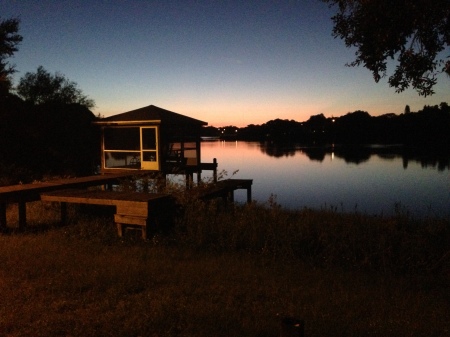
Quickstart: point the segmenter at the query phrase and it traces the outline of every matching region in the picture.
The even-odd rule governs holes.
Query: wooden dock
[[[137,176],[124,173],[119,174],[109,174],[51,181],[42,183],[7,186],[0,187],[0,232],[7,229],[6,212],[7,203],[19,203],[19,228],[24,228],[26,224],[26,202],[39,200],[61,203],[61,221],[66,222],[66,203],[75,203],[116,206],[115,222],[119,236],[122,236],[123,228],[127,226],[136,227],[142,230],[142,237],[146,239],[149,226],[154,226],[161,219],[173,213],[174,204],[172,196],[165,194],[138,192],[123,192],[107,190],[88,190],[87,187],[115,184],[119,183],[120,179]],[[252,198],[251,188],[253,180],[247,179],[228,179],[215,182],[200,194],[199,198],[203,200],[218,198],[232,202],[234,201],[234,190],[245,189],[247,193],[247,202],[250,203]]]
[[[121,179],[127,178],[136,175],[136,173],[122,173],[118,174],[107,174],[73,178],[61,179],[45,182],[34,183],[5,186],[0,186],[0,231],[7,228],[6,213],[6,208],[9,203],[18,203],[19,221],[19,228],[22,228],[26,226],[26,203],[28,202],[40,200],[41,193],[71,188],[84,188],[103,185],[118,184]]]
[[[245,189],[247,196],[247,203],[251,203],[252,199],[252,186],[253,180],[249,179],[227,179],[225,180],[220,180],[214,183],[206,190],[200,195],[200,199],[206,200],[216,198],[221,198],[227,201],[234,202],[234,191],[241,189]]]

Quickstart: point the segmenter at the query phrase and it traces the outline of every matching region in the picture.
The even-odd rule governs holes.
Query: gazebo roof
[[[132,125],[141,124],[155,124],[188,125],[194,125],[199,126],[206,125],[209,123],[186,116],[167,110],[158,107],[153,105],[150,105],[145,107],[133,110],[98,120],[93,124],[104,125],[114,125],[121,124],[119,125],[134,124]]]

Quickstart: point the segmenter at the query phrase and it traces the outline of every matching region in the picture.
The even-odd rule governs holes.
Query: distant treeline
[[[25,183],[51,175],[86,175],[93,174],[100,160],[100,144],[99,129],[91,125],[97,117],[88,109],[80,104],[45,103],[33,105],[10,93],[7,97],[0,99],[0,186],[21,181]],[[323,114],[312,116],[305,122],[276,119],[260,125],[249,125],[243,128],[231,126],[220,128],[209,127],[204,129],[204,136],[228,138],[250,141],[261,141],[276,145],[290,143],[309,145],[316,145],[316,150],[311,150],[308,154],[316,160],[324,156],[330,146],[345,145],[380,144],[397,144],[417,146],[448,151],[450,147],[450,108],[447,103],[442,103],[438,106],[426,106],[418,112],[409,112],[409,108],[401,115],[389,114],[373,117],[364,111],[356,111],[340,117],[326,118]],[[345,156],[354,161],[361,161],[365,160],[345,150]],[[268,154],[274,151],[274,155],[279,154],[279,147],[268,146]],[[438,159],[439,166],[448,167],[448,161],[444,157],[444,164]],[[324,147],[322,151],[316,151],[320,147]],[[406,155],[406,161],[412,156]]]
[[[333,117],[327,118],[322,114],[312,116],[305,122],[299,122],[292,120],[275,119],[261,125],[252,124],[242,128],[231,126],[220,128],[209,127],[205,129],[204,136],[239,139],[239,140],[256,141],[293,142],[307,144],[323,145],[330,144],[397,144],[419,146],[450,147],[450,106],[444,102],[439,105],[431,106],[426,106],[418,112],[410,112],[409,107],[405,107],[405,112],[399,115],[391,113],[378,116],[371,116],[368,112],[359,110],[340,117]]]
[[[0,185],[20,182],[29,182],[35,179],[41,179],[47,175],[83,175],[92,174],[100,158],[99,151],[100,147],[98,130],[91,125],[92,121],[96,119],[95,115],[87,108],[78,104],[62,104],[48,103],[36,105],[25,102],[13,94],[0,100]]]

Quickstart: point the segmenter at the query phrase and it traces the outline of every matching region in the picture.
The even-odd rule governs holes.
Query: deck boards
[[[122,236],[124,227],[131,225],[139,227],[142,231],[143,240],[147,238],[147,227],[153,223],[157,222],[158,215],[171,203],[171,196],[166,194],[161,194],[138,192],[104,191],[102,190],[76,190],[70,189],[50,192],[41,194],[41,201],[61,202],[61,220],[65,223],[65,203],[75,203],[114,206],[116,207],[115,221],[118,231],[118,235]]]
[[[43,182],[5,186],[0,186],[0,231],[7,229],[6,214],[7,203],[18,203],[19,207],[19,227],[22,228],[26,226],[26,203],[32,201],[36,201],[40,200],[40,194],[46,192],[70,188],[86,188],[92,186],[96,186],[116,183],[121,179],[137,175],[138,173],[132,172],[134,173],[123,173],[99,175],[62,179],[55,180],[47,182]]]
[[[129,177],[136,174],[124,173],[117,174],[110,174],[81,177],[54,180],[46,182],[42,182],[4,186],[0,186],[0,203],[5,203],[27,201],[36,201],[40,199],[40,193],[57,190],[71,188],[83,188],[93,186],[97,186],[116,182],[121,179]]]
[[[253,181],[252,179],[227,179],[225,180],[221,180],[211,185],[212,186],[200,195],[201,199],[209,199],[221,197],[221,198],[228,199],[231,201],[234,201],[234,191],[238,189],[245,189],[247,192],[247,203],[250,203],[252,200],[252,189],[251,189]]]
[[[168,196],[167,194],[162,194],[128,191],[115,191],[93,190],[68,189],[64,190],[60,190],[41,194],[41,199],[44,201],[62,201],[76,203],[81,203],[105,205],[115,205],[121,202],[146,202]]]
[[[6,204],[17,202],[19,206],[19,227],[26,227],[26,202],[39,200],[46,201],[61,202],[62,221],[65,217],[66,203],[77,203],[112,206],[116,207],[115,221],[118,227],[119,235],[122,235],[122,225],[134,225],[142,227],[142,236],[146,239],[147,224],[156,221],[156,216],[165,213],[166,217],[173,212],[174,205],[172,196],[165,194],[160,194],[129,191],[118,191],[85,189],[89,187],[116,183],[122,178],[136,176],[136,173],[118,173],[67,179],[62,179],[49,182],[8,186],[0,187],[0,231],[7,228],[6,219]],[[247,193],[247,203],[251,202],[251,190],[253,179],[226,179],[214,183],[201,193],[199,197],[204,200],[219,198],[230,201],[234,201],[234,191],[238,189],[245,189]]]
[[[170,199],[170,195],[162,194],[135,192],[105,191],[99,190],[60,190],[41,194],[41,201],[49,201],[70,203],[93,204],[98,205],[115,206],[117,215],[118,214],[133,216],[147,217],[151,211],[154,211],[156,207],[160,206],[164,201]]]

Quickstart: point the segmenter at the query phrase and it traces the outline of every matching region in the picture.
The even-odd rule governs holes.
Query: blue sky
[[[339,116],[358,109],[368,111],[372,116],[387,113],[402,113],[407,103],[414,112],[426,105],[434,105],[444,101],[449,102],[450,78],[442,76],[434,96],[422,98],[412,89],[398,95],[384,80],[375,83],[370,72],[364,68],[349,68],[344,65],[354,59],[354,50],[346,48],[342,40],[333,38],[331,17],[335,11],[319,0],[277,1],[95,1],[1,0],[0,5],[0,19],[18,17],[21,21],[19,33],[24,37],[18,52],[9,61],[16,65],[15,84],[27,72],[35,72],[39,64],[52,73],[59,72],[78,84],[85,94],[96,101],[94,113],[108,116],[152,104],[205,121],[214,126],[260,124],[276,118],[304,121],[312,115]]]

